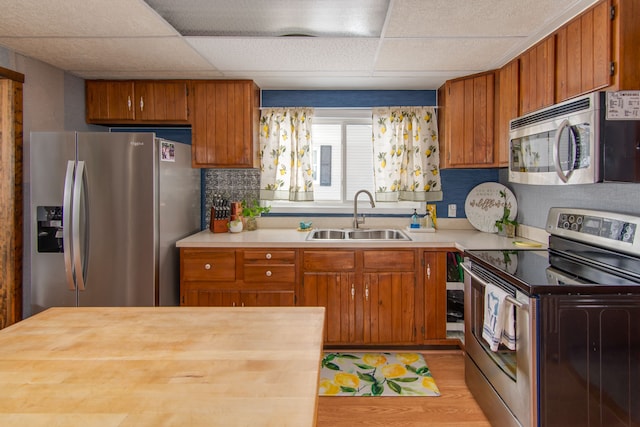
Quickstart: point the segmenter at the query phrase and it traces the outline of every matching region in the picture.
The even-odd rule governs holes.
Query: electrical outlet
[[[449,204],[448,207],[448,217],[456,217],[456,205],[454,204]]]

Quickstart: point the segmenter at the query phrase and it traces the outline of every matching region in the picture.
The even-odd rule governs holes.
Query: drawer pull
[[[265,271],[267,272],[265,273],[267,277],[271,277],[272,276],[272,272],[268,270],[269,271]]]
[[[206,270],[210,270],[212,268],[211,264],[208,263],[204,265],[204,269]]]
[[[267,260],[270,260],[272,257],[271,253],[267,253],[265,257],[266,257]]]

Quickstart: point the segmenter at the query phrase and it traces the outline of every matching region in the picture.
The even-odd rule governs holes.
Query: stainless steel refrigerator
[[[154,133],[68,132],[32,132],[29,145],[30,175],[30,298],[24,315],[31,315],[53,306],[141,306],[178,305],[179,289],[179,258],[175,241],[200,230],[200,170],[191,168],[191,150],[189,145],[157,138]]]

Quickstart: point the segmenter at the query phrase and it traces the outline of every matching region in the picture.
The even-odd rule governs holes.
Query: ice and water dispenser
[[[47,253],[63,253],[63,237],[62,210],[62,206],[38,206],[36,214],[37,220],[37,251]]]

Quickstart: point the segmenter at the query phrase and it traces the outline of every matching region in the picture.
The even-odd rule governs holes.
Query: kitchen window
[[[374,167],[372,141],[372,118],[370,109],[316,109],[313,118],[313,133],[312,174],[314,181],[314,202],[268,201],[273,213],[353,213],[353,197],[358,190],[365,189],[375,195],[373,171]],[[420,202],[376,202],[376,208],[371,208],[363,203],[358,210],[364,213],[406,213],[409,209],[420,208]]]

